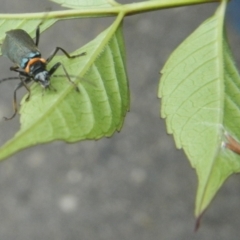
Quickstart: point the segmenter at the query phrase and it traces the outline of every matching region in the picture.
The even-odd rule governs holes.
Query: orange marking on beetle
[[[27,64],[27,65],[24,70],[26,73],[29,73],[30,69],[30,66],[34,64],[35,62],[40,61],[44,63],[46,63],[46,59],[42,58],[32,58],[34,59],[30,59],[28,63]]]

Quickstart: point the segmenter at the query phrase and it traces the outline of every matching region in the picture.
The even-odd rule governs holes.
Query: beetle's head
[[[34,81],[38,82],[44,89],[49,88],[50,84],[50,76],[48,71],[47,70],[43,70],[45,71],[42,71],[34,75]]]

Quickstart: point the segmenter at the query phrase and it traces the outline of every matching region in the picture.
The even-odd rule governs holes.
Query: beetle
[[[30,96],[30,89],[27,84],[33,81],[38,83],[45,89],[50,88],[50,78],[61,65],[68,81],[74,85],[78,92],[78,87],[70,78],[70,76],[67,71],[63,64],[60,62],[55,63],[48,71],[47,66],[50,61],[54,58],[58,51],[62,51],[67,58],[71,59],[82,56],[86,54],[85,52],[75,55],[71,55],[61,47],[55,47],[54,51],[50,55],[48,58],[42,58],[40,50],[38,49],[38,45],[40,37],[40,28],[41,22],[36,29],[36,35],[35,42],[25,30],[20,29],[16,29],[6,32],[6,36],[1,47],[2,54],[10,59],[15,65],[9,68],[10,70],[18,73],[20,75],[17,77],[12,77],[1,79],[0,83],[9,80],[20,79],[20,83],[15,87],[13,97],[13,104],[14,112],[12,116],[8,118],[4,117],[5,120],[9,120],[15,117],[18,111],[16,94],[18,89],[24,86],[27,89],[28,93],[26,100],[29,100]]]

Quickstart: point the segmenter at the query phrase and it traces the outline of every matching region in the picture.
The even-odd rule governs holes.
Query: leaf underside
[[[240,99],[239,95],[240,87],[240,79],[236,69],[228,46],[223,33],[222,20],[222,13],[219,9],[215,15],[206,21],[178,47],[168,60],[162,71],[163,74],[160,82],[159,95],[162,99],[161,113],[162,117],[166,118],[167,129],[168,133],[173,133],[177,148],[183,148],[191,164],[197,171],[199,185],[197,193],[195,213],[197,217],[201,215],[213,198],[218,190],[227,178],[233,173],[240,171],[240,160],[239,156],[224,147],[225,137],[226,132],[231,133],[236,139],[240,139],[240,129],[239,125],[240,117]]]
[[[125,65],[125,52],[121,25],[117,28],[113,24],[92,41],[82,48],[73,53],[73,55],[86,51],[86,55],[70,60],[63,56],[54,58],[49,68],[56,62],[61,61],[64,65],[71,76],[71,80],[77,84],[80,92],[77,92],[75,86],[67,81],[61,68],[55,73],[61,77],[51,78],[51,84],[57,91],[50,90],[42,93],[41,87],[37,84],[33,84],[31,88],[31,97],[29,101],[22,100],[21,115],[21,128],[14,138],[4,145],[0,150],[0,160],[8,156],[19,150],[36,144],[49,142],[55,140],[63,140],[67,142],[73,142],[85,139],[98,139],[105,136],[109,137],[116,131],[121,129],[126,113],[129,108],[129,95],[128,82]]]

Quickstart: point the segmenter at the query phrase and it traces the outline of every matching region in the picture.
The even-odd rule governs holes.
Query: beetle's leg
[[[21,76],[30,77],[30,75],[24,71],[19,69],[20,68],[16,66],[12,66],[11,68],[10,66],[10,70],[16,72],[18,72]]]
[[[23,82],[21,82],[15,87],[14,91],[13,102],[13,106],[14,112],[12,116],[8,118],[6,117],[4,117],[5,120],[9,120],[13,119],[16,115],[18,111],[17,102],[17,98],[16,94],[17,90],[21,88],[23,85],[24,87]]]
[[[27,83],[31,82],[31,78],[25,78],[21,77],[21,74],[19,74],[19,77],[23,85],[26,89],[28,92],[28,97],[27,95],[26,100],[27,102],[30,98],[31,93],[30,89],[27,84]]]
[[[26,101],[28,101],[30,97],[30,89],[27,85],[27,82],[28,84],[31,80],[31,76],[28,76],[30,75],[22,70],[18,69],[18,67],[13,66],[9,68],[11,69],[9,70],[14,71],[19,73],[19,78],[21,81],[23,85],[27,90],[29,94],[28,95],[26,99]]]
[[[57,62],[49,71],[50,76],[60,67],[58,66],[62,66],[62,67],[67,78],[69,82],[75,86],[76,91],[79,91],[79,89],[77,85],[71,80],[69,75],[66,69],[62,63],[61,62]]]
[[[14,71],[19,68],[17,65],[13,65],[15,66],[11,66],[10,69],[12,71]]]
[[[27,73],[22,70],[18,69],[18,66],[13,66],[9,68],[11,69],[9,70],[16,72],[20,73],[19,74],[19,77],[18,77],[21,81],[23,85],[27,90],[28,91],[28,95],[26,99],[26,101],[28,101],[30,97],[30,89],[27,84],[27,83],[31,82],[31,78],[28,73]]]
[[[20,67],[16,66],[12,66],[11,68],[10,66],[10,70],[15,72],[19,72],[17,73],[21,72],[21,76],[22,75],[26,76],[25,73],[18,69]],[[0,79],[0,83],[10,80],[19,80],[19,77],[10,77],[6,78]]]
[[[21,82],[15,87],[14,92],[13,103],[14,113],[10,118],[4,117],[5,120],[9,120],[13,119],[16,115],[18,111],[17,102],[17,90],[24,86],[29,92],[29,94],[27,98],[26,99],[28,102],[30,95],[30,90],[28,86],[26,84],[30,82],[31,80],[31,78],[24,79],[19,76],[18,80],[20,77]]]
[[[56,63],[49,71],[49,75],[51,76],[58,68],[61,64],[60,62]]]
[[[51,10],[51,7],[50,9],[46,9],[47,11],[45,14],[45,15],[42,20],[38,25],[36,29],[35,45],[38,46],[40,37],[40,27],[46,19],[47,17],[47,16]]]
[[[40,37],[40,25],[41,25],[43,21],[41,21],[37,27],[36,32],[36,34],[35,45],[38,46]]]
[[[60,49],[63,53],[64,53],[67,58],[74,58],[86,55],[86,52],[81,53],[76,55],[71,56],[70,54],[69,56],[69,52],[68,54],[64,49],[60,47],[56,47],[55,49],[47,59],[46,62],[49,63]]]

